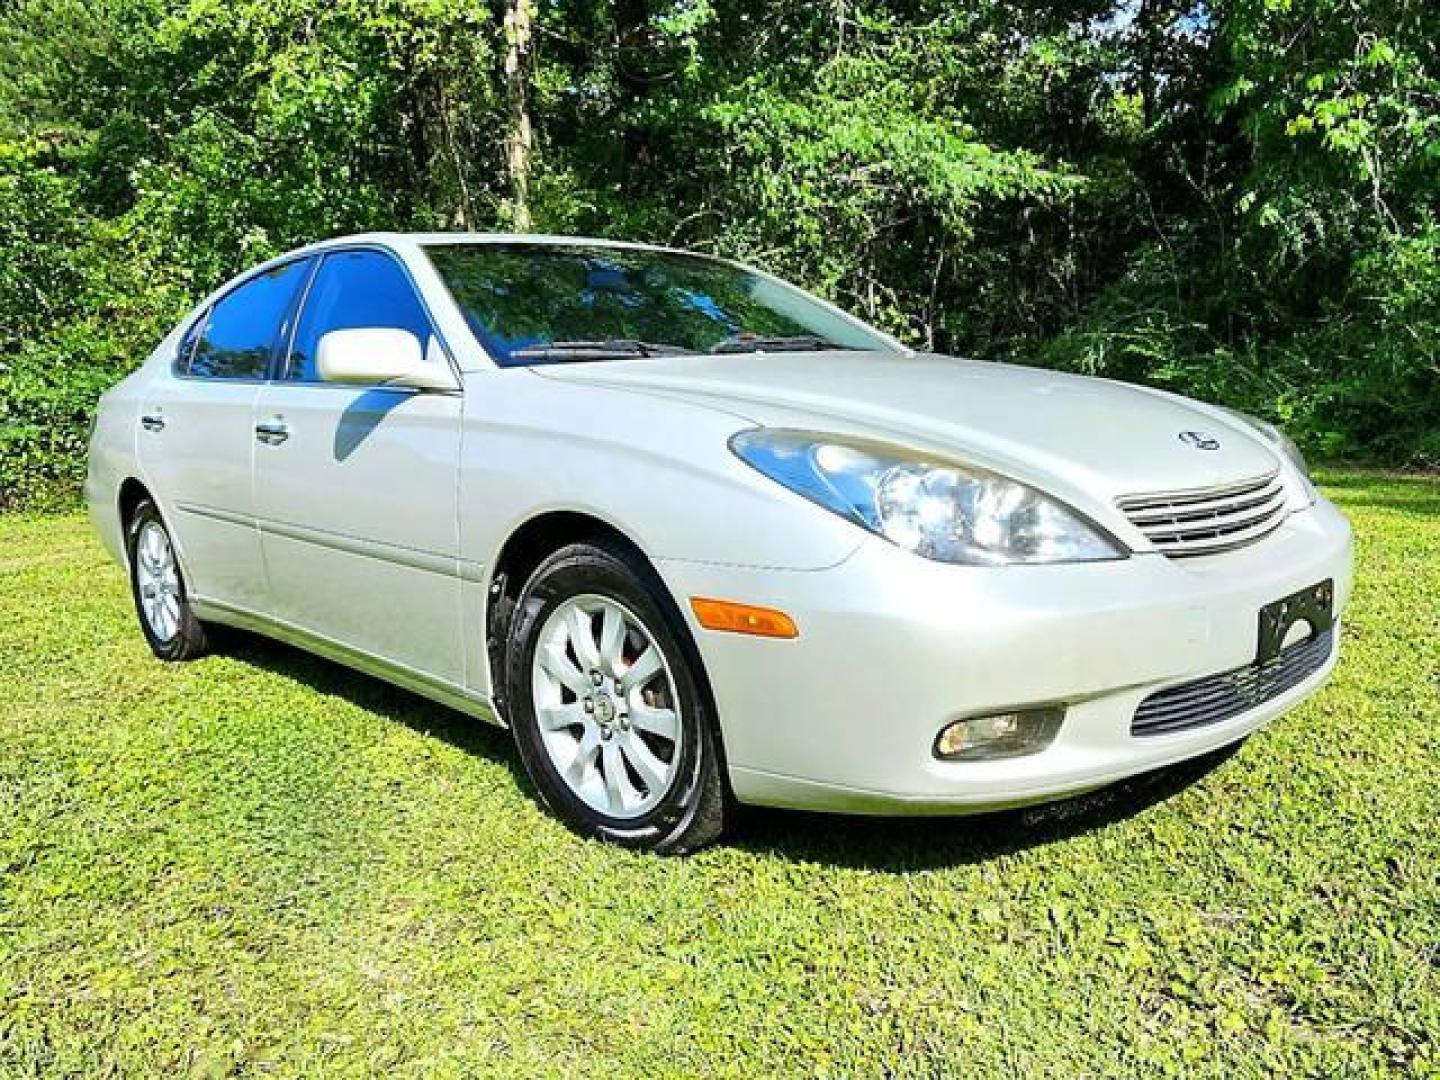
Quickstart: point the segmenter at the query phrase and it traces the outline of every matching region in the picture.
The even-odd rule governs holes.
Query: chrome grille
[[[1278,471],[1269,475],[1219,487],[1178,492],[1129,496],[1116,500],[1120,510],[1163,553],[1175,557],[1202,555],[1237,547],[1256,541],[1278,527],[1284,517],[1286,494],[1283,480]]]
[[[1335,641],[1332,628],[1287,648],[1271,659],[1159,691],[1142,701],[1132,720],[1131,733],[1138,736],[1167,734],[1215,723],[1236,717],[1292,689],[1321,668],[1330,656]]]

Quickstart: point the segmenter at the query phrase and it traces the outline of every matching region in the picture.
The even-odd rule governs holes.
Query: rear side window
[[[264,379],[277,336],[311,260],[303,259],[284,264],[259,275],[220,299],[211,310],[190,362],[188,374],[193,377],[224,379]]]
[[[285,373],[286,379],[311,382],[320,381],[315,365],[318,342],[324,334],[336,330],[381,328],[407,330],[416,336],[424,349],[432,332],[429,318],[406,273],[391,256],[375,251],[345,251],[326,254],[306,295]]]

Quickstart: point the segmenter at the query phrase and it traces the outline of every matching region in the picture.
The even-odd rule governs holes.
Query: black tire
[[[132,597],[138,621],[146,640],[155,656],[163,660],[177,662],[197,658],[209,650],[210,640],[206,627],[195,615],[190,605],[187,585],[177,557],[174,561],[175,588],[178,602],[178,616],[174,631],[163,638],[152,625],[145,611],[140,578],[140,541],[148,526],[162,530],[171,552],[175,551],[169,530],[152,500],[145,498],[138,503],[126,524],[125,535]]]
[[[561,548],[542,562],[525,584],[511,622],[505,650],[505,676],[509,702],[508,715],[520,757],[544,804],[577,833],[617,844],[664,854],[682,854],[703,847],[718,837],[723,830],[728,801],[718,730],[701,662],[684,622],[655,571],[639,554],[619,542],[601,538]],[[614,818],[585,803],[560,775],[543,743],[530,674],[543,627],[556,608],[573,598],[589,594],[616,601],[639,619],[667,663],[676,696],[681,736],[674,776],[659,803],[640,817]]]

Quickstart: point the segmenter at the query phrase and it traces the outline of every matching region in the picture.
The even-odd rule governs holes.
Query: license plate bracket
[[[1303,622],[1309,625],[1312,635],[1318,635],[1330,629],[1333,623],[1334,588],[1332,579],[1328,579],[1268,604],[1260,609],[1256,661],[1262,663],[1279,655],[1286,637],[1297,623]]]

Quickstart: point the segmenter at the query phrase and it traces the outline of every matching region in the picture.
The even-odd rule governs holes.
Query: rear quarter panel
[[[97,405],[96,421],[90,438],[84,496],[90,519],[107,552],[123,566],[127,561],[119,504],[119,488],[128,477],[140,478],[136,453],[136,435],[142,387],[148,376],[143,366],[102,395]]]

